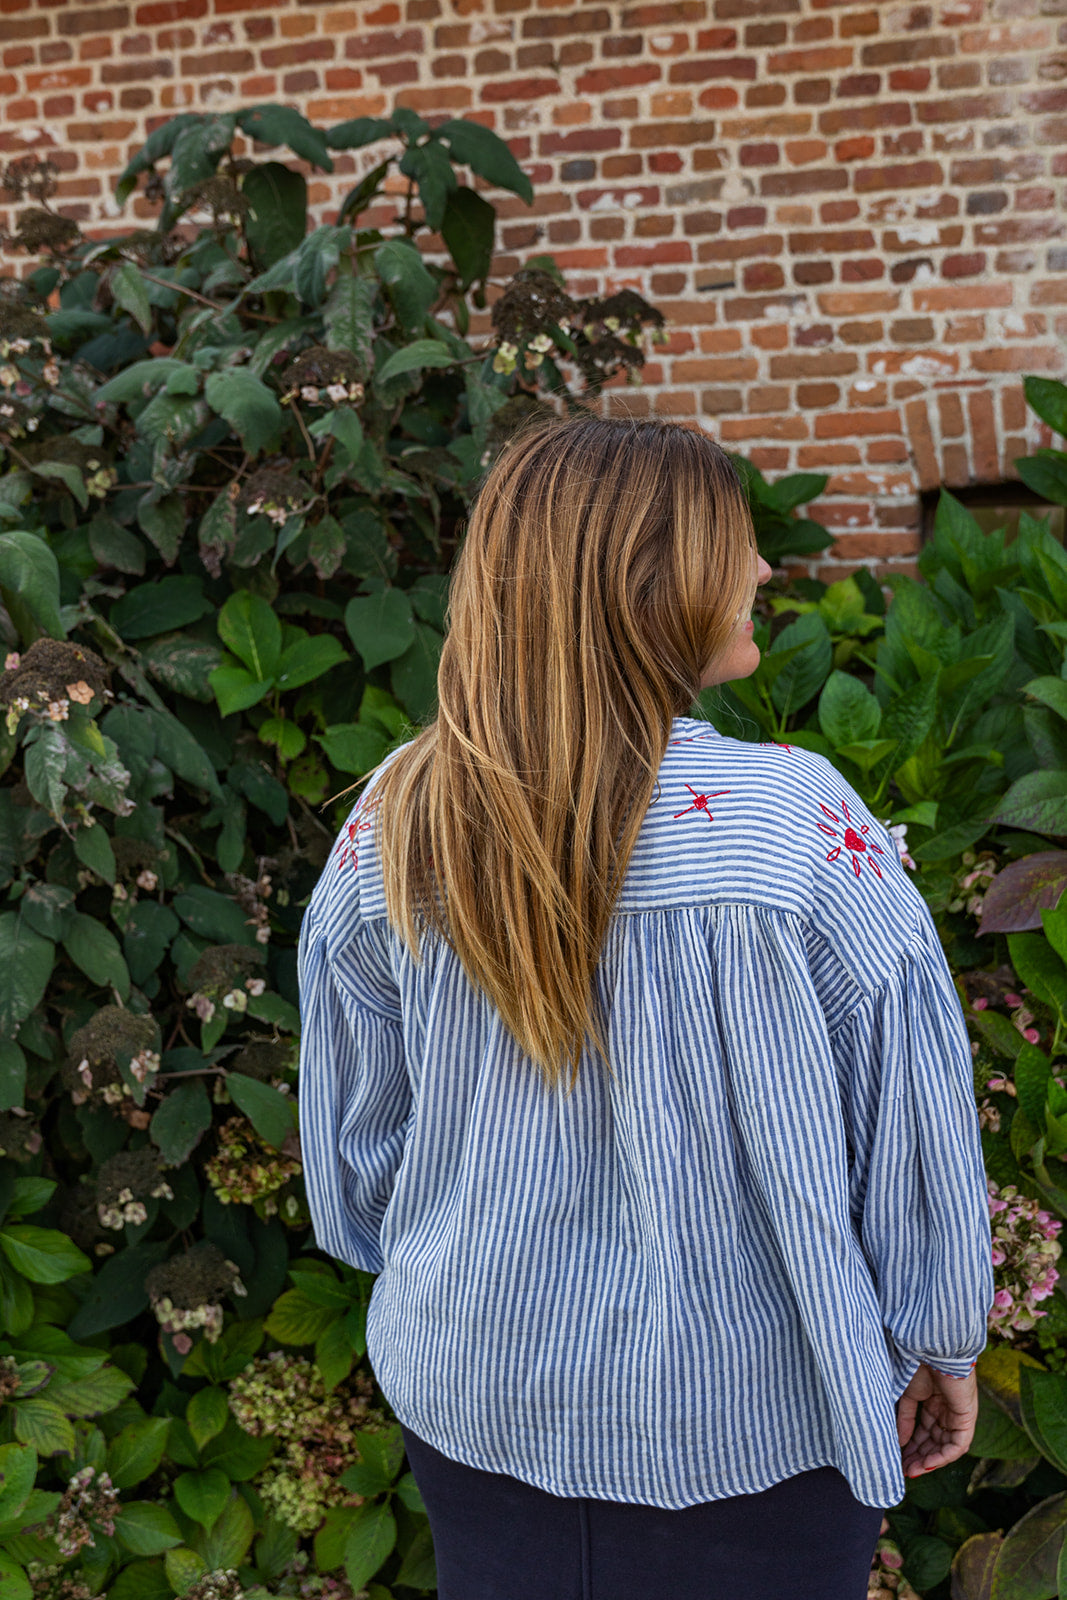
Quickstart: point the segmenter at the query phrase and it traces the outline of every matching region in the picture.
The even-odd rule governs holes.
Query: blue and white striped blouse
[[[447,1457],[567,1495],[677,1507],[760,1490],[811,1467],[836,1466],[864,1505],[892,1507],[905,1493],[893,1405],[920,1361],[963,1376],[983,1349],[993,1292],[990,1227],[968,1042],[960,1008],[930,915],[884,830],[827,760],[794,747],[739,742],[694,719],[678,718],[608,933],[596,977],[615,1075],[584,1061],[574,1093],[549,1093],[443,940],[432,941],[418,966],[387,922],[371,822],[357,805],[312,896],[300,937],[302,1148],[315,1235],[323,1250],[377,1276],[368,1319],[369,1355],[397,1417]]]

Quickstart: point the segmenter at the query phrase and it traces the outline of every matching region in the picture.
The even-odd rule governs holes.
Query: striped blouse
[[[333,1256],[377,1275],[368,1318],[369,1353],[381,1388],[402,1422],[448,1457],[555,1493],[676,1508],[762,1489],[809,1468],[836,1466],[863,1504],[889,1508],[905,1493],[894,1405],[920,1361],[962,1377],[983,1349],[993,1292],[990,1226],[968,1041],[959,1002],[930,916],[886,832],[827,760],[792,746],[739,742],[684,716],[677,719],[594,977],[607,1027],[614,1075],[584,1060],[575,1091],[550,1094],[443,940],[430,941],[418,966],[387,921],[371,816],[361,817],[373,780],[344,828],[308,905],[298,952],[303,1028],[299,1096],[306,1181],[317,1243]]]

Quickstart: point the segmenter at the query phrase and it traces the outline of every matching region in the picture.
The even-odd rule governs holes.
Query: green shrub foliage
[[[121,178],[121,199],[138,184],[160,204],[158,227],[95,243],[49,207],[53,175],[31,158],[2,173],[21,210],[12,242],[40,260],[25,279],[0,281],[0,1323],[0,1589],[6,1600],[233,1600],[288,1595],[402,1600],[435,1588],[429,1527],[393,1419],[365,1361],[369,1278],[319,1256],[309,1231],[293,1096],[298,1026],[294,952],[302,909],[347,807],[333,798],[432,713],[449,572],[473,489],[507,433],[536,410],[587,407],[616,375],[639,376],[644,333],[663,339],[658,313],[634,293],[573,297],[550,257],[535,257],[493,297],[489,338],[470,335],[470,308],[487,306],[496,213],[471,178],[530,200],[529,180],[491,132],[460,120],[432,127],[409,110],[317,130],[291,109],[269,105],[223,115],[184,114],[157,128]],[[708,696],[723,731],[822,750],[900,831],[944,935],[973,1031],[990,1177],[1018,1197],[1009,1249],[1046,1263],[1030,1209],[1067,1217],[1067,1094],[1060,1076],[1067,1019],[1067,875],[1067,705],[1063,697],[1067,561],[1044,526],[1027,520],[1014,543],[982,536],[961,506],[945,495],[920,582],[897,580],[891,606],[870,576],[778,586],[756,633],[766,652],[756,677]],[[882,1554],[932,1600],[982,1595],[989,1570],[998,1600],[1051,1593],[1067,1501],[1067,1306],[1057,1292],[1042,1316],[1000,1325],[982,1362],[983,1408],[972,1456],[908,1490]],[[826,547],[826,530],[796,514],[826,483],[807,473],[769,483],[743,461],[762,550],[773,562]],[[384,150],[326,225],[309,230],[304,172],[260,152],[281,146],[308,167],[329,172],[337,150]],[[1029,395],[1044,415],[1067,416],[1067,391],[1046,384]],[[254,140],[252,159],[233,153],[238,133]]]

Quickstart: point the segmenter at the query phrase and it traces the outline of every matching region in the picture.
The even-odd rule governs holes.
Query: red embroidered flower
[[[850,853],[855,877],[861,877],[862,859],[866,857],[868,864],[878,878],[882,879],[882,872],[874,856],[886,854],[883,850],[872,842],[867,842],[862,836],[869,832],[869,825],[864,823],[856,827],[844,802],[839,803],[844,816],[844,822],[828,807],[820,803],[820,810],[840,827],[844,827],[843,842],[835,846],[826,856],[827,862],[837,861],[844,849]],[[841,837],[836,831],[819,821],[816,827],[834,839]]]
[[[685,786],[694,797],[693,804],[678,813],[674,814],[675,820],[693,811],[703,811],[710,821],[714,820],[712,814],[708,808],[708,800],[730,793],[730,791],[719,791],[709,794],[698,793],[688,783]]]
[[[355,812],[353,819],[348,822],[335,849],[335,854],[340,852],[337,866],[340,871],[350,859],[353,872],[358,868],[357,839],[358,833],[373,826],[373,817],[361,817]]]

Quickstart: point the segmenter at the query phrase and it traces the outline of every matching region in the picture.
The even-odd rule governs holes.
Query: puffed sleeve
[[[873,992],[862,996],[832,1038],[842,1090],[848,1138],[854,1154],[850,1177],[850,1205],[875,1281],[895,1374],[901,1389],[921,1361],[950,1376],[965,1376],[987,1343],[987,1315],[994,1296],[990,1225],[979,1127],[973,1091],[972,1059],[962,1012],[932,920],[923,906],[915,930],[894,971]]]
[[[402,1157],[411,1100],[399,1006],[393,1015],[379,977],[372,972],[360,995],[346,976],[347,967],[359,968],[359,942],[345,949],[343,961],[331,958],[327,937],[310,912],[302,924],[298,954],[298,976],[302,1025],[298,1094],[304,1175],[316,1241],[321,1249],[357,1268],[376,1273],[383,1268],[379,1233]]]

